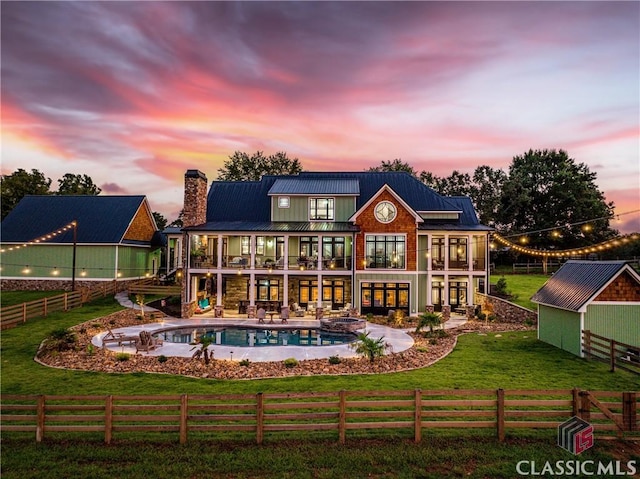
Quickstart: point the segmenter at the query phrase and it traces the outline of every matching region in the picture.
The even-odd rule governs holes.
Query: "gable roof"
[[[144,206],[148,209],[148,204],[144,195],[127,196],[57,195],[26,195],[1,223],[0,240],[4,243],[14,243],[27,242],[57,230],[76,220],[77,224],[77,242],[84,244],[98,243],[105,244],[117,244],[123,242],[128,229],[140,208]],[[73,243],[73,231],[69,230],[46,242],[52,244]],[[126,241],[132,243],[140,244],[140,241]]]
[[[207,198],[207,223],[244,221],[253,222],[270,222],[271,206],[271,199],[269,195],[299,192],[298,194],[320,194],[319,186],[329,186],[334,191],[348,191],[356,197],[356,211],[361,208],[387,184],[414,212],[425,211],[464,212],[458,200],[453,200],[439,194],[406,172],[302,172],[295,176],[263,176],[260,181],[212,181]],[[360,195],[355,195],[356,187]],[[322,194],[339,194],[324,192]]]
[[[417,223],[422,223],[423,221],[419,214],[410,207],[388,184],[384,184],[376,194],[370,197],[368,201],[361,206],[349,219],[349,221],[354,221],[355,223],[357,217],[373,203],[380,195],[382,193],[386,191],[407,211],[413,216]]]
[[[536,303],[582,313],[587,305],[608,285],[624,271],[628,271],[640,284],[640,276],[624,261],[587,261],[569,260],[530,298]]]

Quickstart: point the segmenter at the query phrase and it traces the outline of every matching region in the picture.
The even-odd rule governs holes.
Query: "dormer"
[[[268,193],[271,199],[271,221],[278,222],[346,222],[356,209],[356,202],[359,195],[359,182],[355,179],[322,179],[293,177],[294,178],[277,178]]]

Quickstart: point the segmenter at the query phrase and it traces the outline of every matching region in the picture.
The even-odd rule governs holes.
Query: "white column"
[[[289,264],[289,235],[285,235],[284,238],[284,261],[283,266],[284,270],[288,270]]]
[[[324,258],[323,253],[323,247],[322,240],[323,238],[320,234],[318,237],[318,244],[317,263],[317,267],[316,265],[317,270],[322,270],[323,268],[323,262]]]
[[[251,235],[250,238],[250,269],[255,269],[255,258],[257,245],[256,244],[256,235]]]
[[[222,263],[223,263],[222,259],[223,245],[223,237],[220,233],[218,236],[217,253],[217,268],[220,269],[222,268]]]
[[[283,306],[287,306],[289,305],[288,292],[288,288],[289,276],[286,272],[283,276]]]
[[[250,306],[255,306],[255,273],[251,272],[249,276],[249,296]]]
[[[217,273],[216,276],[216,305],[218,306],[222,306],[222,273]]]
[[[468,235],[467,242],[467,253],[468,269],[473,272],[473,237],[472,235]]]
[[[445,271],[449,270],[449,253],[450,249],[449,244],[449,235],[445,233],[444,238],[444,250],[445,248],[444,255],[444,269]]]

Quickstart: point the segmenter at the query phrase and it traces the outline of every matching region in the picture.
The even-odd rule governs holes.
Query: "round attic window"
[[[397,211],[396,206],[392,203],[388,201],[382,201],[376,205],[375,210],[375,216],[378,221],[382,223],[389,223],[395,219]]]

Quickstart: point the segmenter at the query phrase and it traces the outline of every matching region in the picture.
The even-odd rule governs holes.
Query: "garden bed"
[[[244,366],[237,361],[213,359],[208,365],[201,360],[181,357],[148,356],[144,354],[126,355],[91,345],[91,340],[95,335],[105,330],[107,325],[111,329],[154,322],[148,318],[144,320],[137,319],[137,311],[123,310],[102,318],[91,320],[71,328],[76,334],[77,340],[73,350],[48,353],[39,350],[36,360],[45,365],[58,368],[115,373],[126,373],[143,372],[169,374],[212,379],[253,379],[295,376],[389,373],[422,368],[432,364],[449,354],[455,346],[457,335],[468,332],[485,333],[510,330],[527,330],[531,327],[513,324],[469,322],[460,328],[448,329],[443,337],[425,337],[421,334],[411,333],[415,342],[414,346],[400,353],[391,352],[373,362],[363,358],[340,358],[339,364],[331,364],[328,359],[306,360],[300,361],[293,367],[286,367],[284,361],[270,362],[252,362]]]

